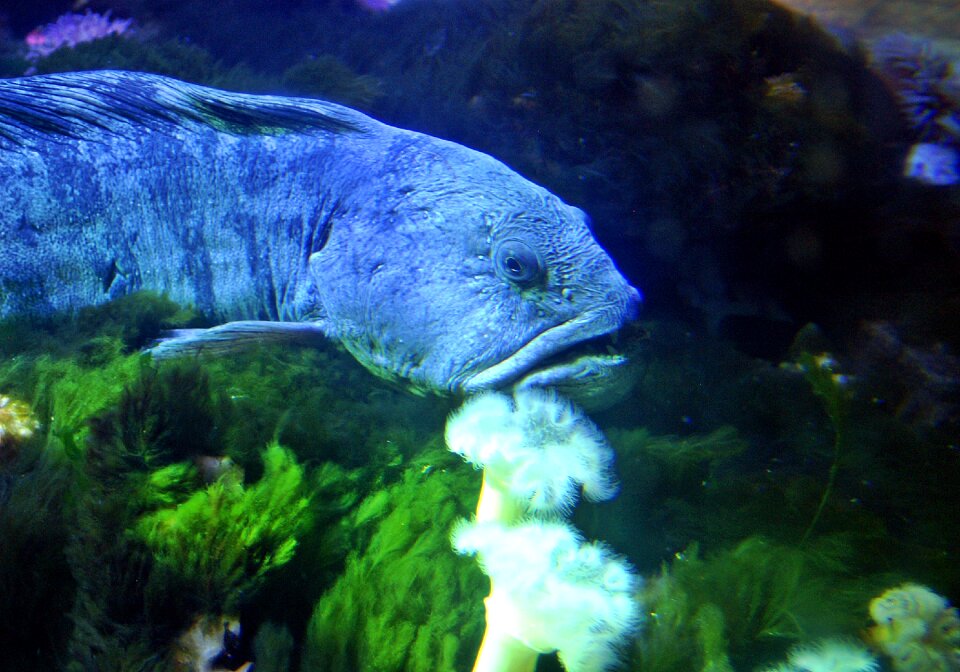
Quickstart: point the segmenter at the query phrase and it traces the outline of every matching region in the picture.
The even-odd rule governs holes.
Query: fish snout
[[[626,304],[623,313],[623,323],[625,324],[638,320],[643,301],[640,291],[630,285],[627,285],[627,291]]]

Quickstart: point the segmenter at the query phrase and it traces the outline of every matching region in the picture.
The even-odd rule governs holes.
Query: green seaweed
[[[386,472],[392,469],[391,465],[416,453],[429,437],[432,430],[441,425],[449,407],[449,402],[413,397],[397,389],[386,389],[350,356],[333,348],[295,349],[274,346],[253,349],[233,357],[204,360],[204,369],[210,377],[211,387],[223,392],[229,400],[230,420],[223,429],[225,452],[247,469],[256,469],[256,453],[262,445],[276,437],[285,445],[295,447],[300,458],[336,462],[346,467],[363,467]]]
[[[475,654],[483,627],[483,598],[488,585],[475,565],[451,552],[448,535],[454,521],[468,514],[476,499],[479,482],[475,474],[444,451],[436,451],[430,463],[412,464],[404,470],[402,481],[371,495],[351,518],[361,537],[369,539],[349,557],[344,571],[333,587],[317,602],[308,626],[301,669],[341,671],[368,670],[449,671],[469,668]]]
[[[81,308],[75,317],[70,319],[69,328],[72,333],[102,338],[107,335],[121,342],[125,352],[136,351],[147,346],[167,329],[207,326],[202,317],[193,309],[183,308],[168,298],[154,292],[144,290],[120,297],[106,304]]]
[[[333,56],[323,55],[315,57],[309,57],[289,67],[282,75],[283,86],[293,94],[318,97],[345,105],[367,109],[383,94],[381,83],[374,77],[367,75],[358,75],[347,65]]]
[[[716,604],[708,603],[699,608],[694,617],[694,625],[698,647],[701,653],[703,662],[702,668],[703,672],[734,672],[728,654],[728,642],[724,632],[726,623],[723,612]]]
[[[689,475],[691,471],[698,469],[713,471],[719,462],[738,455],[747,449],[747,444],[740,436],[736,428],[729,426],[724,426],[705,434],[697,434],[685,436],[669,435],[654,436],[644,428],[610,431],[609,436],[614,445],[626,452],[645,455],[660,465],[673,481],[678,481]]]
[[[163,331],[177,328],[207,326],[199,314],[192,310],[182,308],[165,297],[150,291],[140,291],[101,305],[83,307],[75,313],[59,314],[47,318],[27,317],[10,318],[0,321],[0,353],[6,355],[29,356],[76,356],[78,360],[89,365],[106,363],[98,360],[97,352],[116,352],[118,348],[126,355],[141,349],[160,336]]]
[[[341,522],[371,488],[385,489],[408,469],[430,471],[430,465],[409,461],[440,425],[449,405],[386,390],[346,356],[333,351],[260,348],[230,358],[156,362],[135,351],[167,327],[195,319],[159,297],[139,296],[40,322],[10,320],[0,327],[0,347],[7,356],[0,364],[2,391],[31,401],[44,424],[22,448],[16,464],[0,470],[0,487],[15,469],[31,469],[56,461],[69,474],[56,501],[37,488],[38,502],[24,496],[36,481],[18,475],[9,503],[0,498],[0,523],[9,538],[0,579],[30,586],[35,571],[56,584],[48,590],[6,593],[35,638],[8,648],[8,656],[30,668],[54,655],[70,660],[69,670],[165,670],[172,643],[198,613],[246,610],[260,617],[301,634],[316,598],[342,574],[349,549],[367,544],[382,510],[357,528]],[[273,437],[291,443],[301,457],[295,468],[258,460],[259,449]],[[199,458],[229,456],[239,465],[215,483],[205,483]],[[303,501],[318,491],[324,495],[307,512]],[[23,563],[33,551],[43,556],[33,569]],[[321,463],[310,474],[300,465],[308,460]],[[347,469],[330,458],[360,467]],[[46,637],[43,648],[29,647]],[[27,514],[31,502],[41,511]],[[32,518],[40,527],[23,526]],[[250,486],[241,481],[245,469]]]
[[[115,69],[150,72],[167,75],[196,83],[225,88],[251,91],[264,90],[267,86],[265,79],[242,66],[225,67],[203,48],[178,39],[154,40],[123,36],[109,36],[97,40],[81,43],[73,47],[64,47],[37,61],[34,67],[37,74],[88,70]]]
[[[151,559],[143,545],[130,537],[126,530],[146,504],[139,497],[145,476],[142,472],[116,474],[106,483],[98,481],[89,468],[84,488],[78,500],[72,525],[74,530],[65,549],[77,590],[70,616],[75,625],[68,641],[70,670],[90,672],[106,669],[160,669],[148,664],[156,650],[165,645],[176,632],[187,625],[189,614],[178,613],[177,603],[181,596],[174,592],[167,595],[147,594],[151,572]]]
[[[208,374],[198,362],[189,360],[156,365],[145,358],[140,364],[137,377],[123,388],[113,407],[89,422],[94,439],[91,443],[92,458],[98,464],[101,478],[110,479],[110,474],[152,469],[186,459],[219,454],[222,448],[218,427],[229,417],[230,410],[223,394],[212,390]]]
[[[574,514],[575,523],[591,535],[605,539],[640,565],[655,566],[661,561],[660,549],[664,547],[682,548],[695,538],[708,545],[718,535],[724,538],[718,523],[729,526],[740,522],[731,516],[729,508],[717,507],[704,501],[720,493],[739,458],[749,447],[747,441],[732,426],[722,426],[711,432],[681,436],[674,434],[657,435],[642,427],[611,427],[606,434],[618,453],[617,468],[621,484],[618,498],[599,506],[586,505],[578,507]],[[755,530],[755,519],[737,526]],[[709,517],[715,509],[717,521]]]
[[[640,669],[657,672],[691,670],[730,671],[735,662],[771,644],[783,649],[787,643],[839,632],[854,633],[861,623],[863,607],[875,586],[852,576],[846,561],[851,549],[842,539],[822,539],[816,547],[801,548],[780,544],[758,537],[747,538],[729,550],[702,559],[696,544],[677,556],[644,586],[641,597],[650,615],[635,646],[635,658]]]
[[[54,669],[57,660],[66,655],[66,642],[72,625],[68,617],[74,596],[75,586],[64,550],[70,535],[70,507],[75,470],[67,461],[41,458],[21,461],[10,470],[0,467],[0,616],[0,647],[3,651],[4,666],[16,670]],[[28,461],[31,465],[22,471],[18,468]]]
[[[0,322],[0,353],[5,357],[0,363],[0,389],[20,398],[29,399],[38,416],[44,420],[48,450],[62,450],[75,459],[83,453],[90,430],[89,421],[113,406],[133,381],[144,375],[149,358],[137,352],[164,329],[196,323],[197,317],[190,311],[182,311],[171,301],[150,292],[141,292],[104,305],[84,308],[75,315],[61,315],[45,320],[11,319]]]
[[[257,672],[288,672],[292,669],[291,664],[294,647],[294,639],[289,629],[276,623],[268,622],[260,627],[254,640],[253,649]]]
[[[798,363],[813,391],[821,400],[832,425],[834,433],[832,458],[827,481],[815,512],[801,539],[801,544],[807,542],[816,528],[834,488],[848,437],[848,421],[852,396],[846,376],[835,372],[835,364],[833,358],[826,354],[815,356],[804,351],[798,359]]]
[[[310,498],[303,467],[298,464],[290,451],[274,443],[268,446],[262,454],[264,474],[255,484],[244,486],[236,472],[230,472],[175,506],[160,508],[141,517],[131,531],[134,537],[144,543],[154,557],[155,570],[169,576],[193,595],[201,613],[233,613],[242,601],[255,593],[268,573],[286,564],[293,556],[301,535],[310,524]]]
[[[133,381],[141,372],[145,362],[140,355],[118,356],[108,363],[102,363],[98,366],[86,366],[73,359],[60,359],[42,356],[34,362],[33,372],[36,382],[34,390],[33,406],[41,416],[49,419],[48,448],[61,447],[70,456],[77,459],[82,453],[90,430],[88,422],[93,416],[106,410],[123,394],[126,384]]]

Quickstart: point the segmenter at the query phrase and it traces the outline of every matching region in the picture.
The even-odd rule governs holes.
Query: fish
[[[333,339],[374,374],[422,394],[470,394],[487,389],[602,379],[624,361],[610,346],[619,329],[637,319],[641,297],[594,238],[587,215],[487,154],[430,135],[389,126],[350,108],[315,99],[230,92],[147,73],[104,70],[0,79],[0,318],[68,313],[146,289],[206,313],[217,327],[173,332],[150,351],[157,357],[228,350],[254,340],[314,345]]]

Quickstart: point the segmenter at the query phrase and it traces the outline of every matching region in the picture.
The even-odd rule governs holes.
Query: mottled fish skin
[[[317,100],[230,93],[143,73],[100,71],[0,80],[0,317],[71,311],[141,289],[160,291],[179,303],[193,305],[220,320],[271,320],[279,331],[316,331],[341,342],[359,361],[379,376],[408,383],[415,391],[468,392],[511,384],[531,372],[551,369],[544,361],[581,341],[612,332],[635,317],[640,299],[590,233],[585,215],[487,155],[429,136],[388,126],[347,108]]]

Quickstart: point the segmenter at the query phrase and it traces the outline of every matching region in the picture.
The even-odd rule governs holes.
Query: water
[[[823,3],[458,0],[408,0],[374,6],[345,1],[178,3],[116,2],[2,6],[1,75],[106,68],[145,70],[231,90],[322,97],[394,124],[485,151],[590,215],[594,235],[646,301],[640,317],[615,343],[631,360],[600,394],[580,394],[599,433],[563,434],[586,425],[546,411],[514,426],[505,410],[474,425],[477,437],[512,431],[498,446],[564,444],[566,460],[503,465],[484,493],[521,481],[532,501],[573,461],[581,475],[605,461],[573,450],[605,437],[615,453],[616,497],[554,512],[601,550],[565,538],[513,550],[525,561],[510,573],[492,607],[490,623],[545,650],[536,669],[598,669],[611,660],[643,672],[776,669],[933,671],[960,669],[958,538],[960,360],[958,355],[960,88],[957,3]],[[9,669],[30,670],[313,670],[463,670],[472,668],[487,625],[483,601],[491,587],[475,558],[454,552],[449,533],[476,510],[483,474],[445,448],[445,419],[464,400],[414,394],[370,374],[334,343],[307,348],[268,344],[220,357],[153,362],[141,351],[168,328],[211,326],[210,318],[152,295],[138,295],[69,315],[0,324],[0,399],[0,453],[0,638]],[[520,582],[525,570],[545,566],[587,591],[601,586],[591,621],[541,625],[556,616],[588,613],[575,596],[546,614],[533,611],[545,569]],[[531,513],[522,502],[505,506],[492,520],[510,534]],[[619,647],[617,655],[578,659],[599,629]]]

